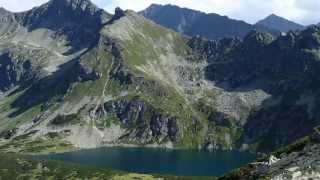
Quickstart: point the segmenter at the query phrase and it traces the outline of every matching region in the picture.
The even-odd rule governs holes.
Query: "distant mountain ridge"
[[[300,30],[304,28],[304,26],[294,22],[286,19],[282,17],[278,16],[274,14],[272,14],[270,15],[264,19],[257,22],[256,25],[264,26],[270,28],[275,29],[282,32],[287,32],[291,30]]]
[[[186,8],[182,8],[174,5],[165,5],[153,4],[146,9],[138,13],[139,14],[165,27],[169,28],[186,35],[190,36],[194,36],[199,35],[208,39],[218,39],[232,37],[238,37],[242,38],[251,31],[256,30],[264,32],[268,32],[274,34],[280,33],[269,28],[259,26],[255,26],[240,20],[231,19],[226,16],[222,16],[214,13],[207,14],[203,12],[198,11]]]

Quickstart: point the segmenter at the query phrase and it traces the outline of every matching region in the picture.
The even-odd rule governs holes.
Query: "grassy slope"
[[[104,98],[103,94],[114,99],[121,98],[128,98],[138,96],[144,101],[152,106],[159,111],[172,116],[177,117],[180,131],[180,137],[177,146],[183,148],[197,148],[204,143],[204,132],[208,126],[208,115],[198,110],[195,106],[195,102],[188,102],[183,92],[173,84],[151,74],[143,72],[139,67],[151,63],[160,65],[161,57],[167,58],[170,55],[174,54],[179,60],[183,59],[191,62],[196,61],[191,54],[191,49],[187,46],[185,38],[174,32],[163,28],[142,18],[131,12],[127,12],[126,16],[117,21],[113,24],[107,26],[102,32],[102,36],[110,37],[116,41],[122,51],[125,65],[135,77],[143,77],[144,84],[122,85],[117,81],[110,78],[110,72],[115,62],[112,55],[105,50],[105,46],[101,44],[91,50],[80,58],[80,62],[93,69],[101,75],[99,80],[74,83],[69,91],[62,97],[53,96],[50,101],[52,105],[50,110],[55,111],[62,106],[64,102],[68,102],[72,106],[76,106],[83,97],[89,97],[102,102]],[[11,129],[31,120],[41,113],[41,104],[30,109],[17,117],[11,118],[3,117],[0,122],[5,124],[3,129]],[[222,128],[214,131],[215,136],[209,137],[215,141],[220,141],[223,145],[225,134],[230,130]],[[0,112],[6,112],[10,111],[10,103],[20,95],[15,95],[5,99],[4,104],[0,104]],[[27,152],[33,148],[23,149],[30,146],[13,140],[12,144],[7,144],[6,147],[21,146],[23,152]],[[32,143],[41,147],[45,147],[42,142],[47,140],[47,138],[27,143]],[[80,110],[79,115],[88,116],[88,107]],[[52,144],[60,144],[60,140],[57,138],[52,141]],[[119,30],[126,31],[119,34]],[[42,92],[46,94],[51,92]],[[121,96],[126,93],[125,97]]]
[[[131,12],[127,12],[127,16],[117,22],[104,30],[105,34],[117,40],[122,50],[126,65],[136,77],[144,77],[145,85],[137,89],[135,84],[129,87],[130,96],[138,96],[145,101],[160,111],[162,111],[178,118],[180,122],[180,129],[182,129],[182,137],[179,146],[183,147],[192,148],[196,147],[202,143],[202,137],[199,136],[198,132],[194,133],[190,133],[192,130],[192,121],[197,118],[204,121],[200,115],[186,101],[185,97],[177,90],[175,86],[171,84],[147,73],[141,71],[139,67],[149,64],[158,64],[159,68],[165,68],[160,65],[161,57],[167,57],[169,53],[174,54],[178,57],[185,59],[187,59],[192,50],[186,45],[186,41],[183,37],[176,33],[161,27],[142,18]],[[119,30],[127,30],[122,34],[126,34],[127,37],[123,37],[117,33],[113,32]],[[165,97],[158,95],[162,92],[165,92]]]

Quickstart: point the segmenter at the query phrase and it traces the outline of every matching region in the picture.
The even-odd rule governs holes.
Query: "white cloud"
[[[112,13],[113,9],[118,6],[124,9],[132,9],[138,11],[144,9],[152,3],[163,4],[173,4],[184,7],[200,10],[209,13],[217,13],[222,15],[226,15],[232,18],[244,20],[251,23],[254,23],[272,13],[279,15],[302,24],[320,23],[320,0],[92,0],[94,3]],[[12,11],[21,11],[29,9],[37,5],[47,2],[49,0],[0,0],[0,5]]]

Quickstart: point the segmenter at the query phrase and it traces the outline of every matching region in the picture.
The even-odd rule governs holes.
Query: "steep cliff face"
[[[9,53],[5,53],[7,54],[3,54],[1,58],[2,60],[0,64],[1,64],[0,75],[2,77],[0,81],[2,81],[0,83],[1,91],[4,92],[21,83],[21,85],[29,83],[35,79],[36,77],[36,73],[35,75],[34,70],[29,60],[23,61],[17,61],[13,60]]]
[[[125,135],[121,137],[120,141],[138,144],[147,144],[151,142],[165,142],[165,143],[169,140],[175,142],[178,138],[178,126],[176,117],[171,117],[163,112],[160,112],[150,105],[139,99],[139,97],[134,97],[130,101],[127,99],[123,99],[115,101],[111,101],[107,102],[102,106],[96,110],[96,117],[99,117],[99,119],[107,119],[104,123],[102,120],[102,129],[106,122],[107,124],[116,123],[115,121],[119,121],[123,127],[129,128],[128,129]],[[113,120],[113,122],[109,121]]]

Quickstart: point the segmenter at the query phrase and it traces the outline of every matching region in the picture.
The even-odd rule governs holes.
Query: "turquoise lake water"
[[[84,150],[59,154],[42,155],[33,157],[33,159],[40,160],[56,160],[86,165],[132,172],[139,173],[174,175],[187,176],[219,176],[253,161],[258,157],[254,154],[245,152],[231,151],[223,151],[213,152],[193,150],[171,150],[163,149],[141,148],[100,148],[96,149]]]

